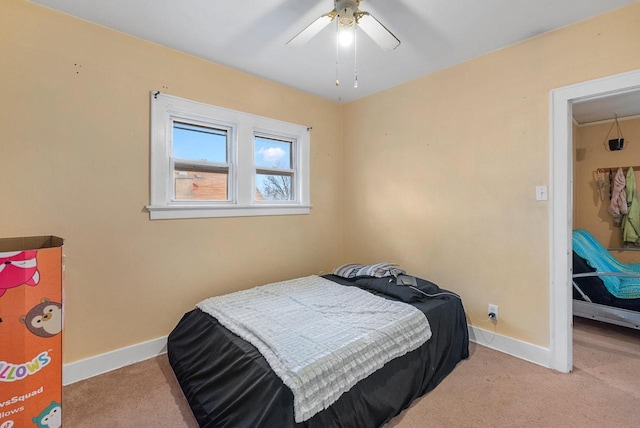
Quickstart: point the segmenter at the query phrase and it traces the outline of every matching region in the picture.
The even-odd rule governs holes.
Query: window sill
[[[259,216],[282,215],[304,215],[310,213],[311,205],[273,205],[267,206],[263,205],[259,206],[226,206],[212,207],[209,205],[190,205],[187,206],[183,205],[150,205],[146,207],[150,214],[150,220],[172,219],[207,218],[230,217]]]

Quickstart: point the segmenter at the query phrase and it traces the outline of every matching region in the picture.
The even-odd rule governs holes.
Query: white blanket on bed
[[[197,307],[215,317],[223,326],[254,345],[263,355],[274,371],[293,392],[294,400],[295,422],[302,422],[331,405],[345,392],[388,362],[419,347],[431,337],[431,330],[424,313],[410,305],[385,299],[354,287],[343,286],[317,276],[310,276],[254,288],[204,300]]]

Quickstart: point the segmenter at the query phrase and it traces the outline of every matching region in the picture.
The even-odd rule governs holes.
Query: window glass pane
[[[225,172],[197,171],[191,168],[177,167],[174,169],[175,191],[175,200],[197,200],[224,201],[228,200],[227,185],[229,175]]]
[[[174,122],[173,127],[173,157],[182,159],[223,163],[227,163],[227,131],[184,123]]]
[[[265,174],[256,174],[256,185],[257,189],[256,194],[256,200],[293,200],[292,177],[287,175]]]
[[[292,142],[272,139],[255,136],[254,152],[255,166],[260,167],[269,167],[285,169],[292,169]]]

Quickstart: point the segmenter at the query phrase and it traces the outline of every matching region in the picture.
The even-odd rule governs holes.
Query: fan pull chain
[[[339,20],[340,19],[336,20],[336,75],[335,86],[339,86],[338,68],[339,58]]]
[[[353,28],[354,34],[354,88],[358,88],[357,67],[357,26],[354,26],[354,30]]]

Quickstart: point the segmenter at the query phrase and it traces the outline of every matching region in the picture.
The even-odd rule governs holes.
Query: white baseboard
[[[167,336],[155,339],[112,351],[82,360],[63,365],[63,386],[95,376],[166,353]],[[551,354],[549,349],[518,340],[476,327],[468,326],[470,340],[478,344],[545,367],[551,367]]]
[[[166,353],[167,336],[158,338],[126,347],[67,364],[63,364],[63,385],[67,385],[135,363]]]
[[[473,326],[468,326],[470,341],[474,342],[478,344],[519,358],[548,368],[552,368],[551,361],[551,352],[549,348],[545,348],[505,336]]]

